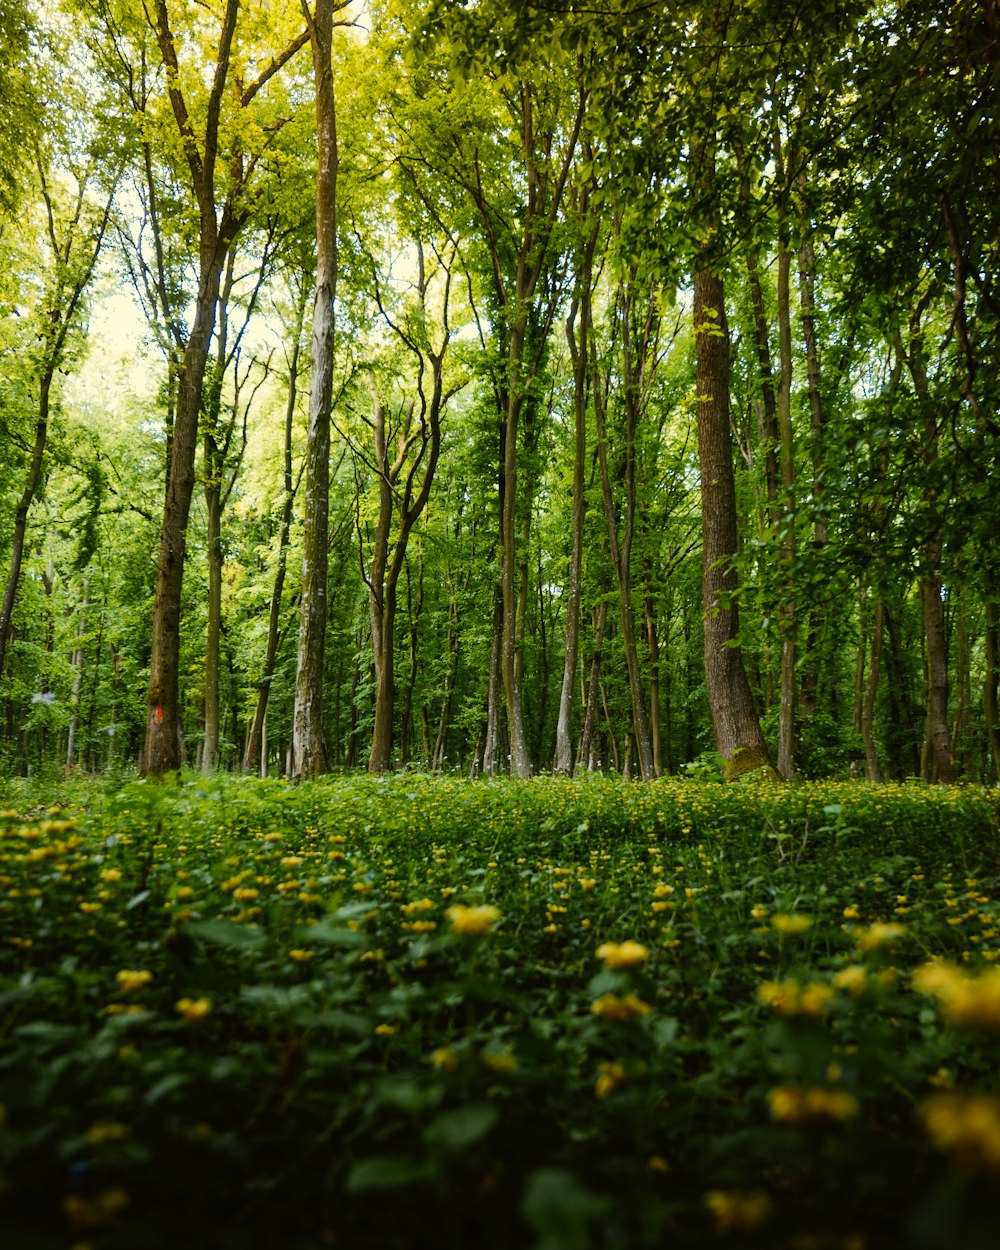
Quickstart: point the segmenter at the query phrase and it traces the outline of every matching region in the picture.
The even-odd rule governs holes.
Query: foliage
[[[830,785],[732,788],[678,780],[639,787],[612,780],[466,783],[411,774],[391,779],[327,779],[293,788],[280,782],[210,778],[173,785],[79,781],[11,785],[0,838],[0,1173],[0,1224],[18,1247],[215,1245],[228,1247],[407,1246],[423,1227],[443,1246],[625,1247],[743,1245],[990,1247],[1000,1163],[1000,1105],[996,1083],[1000,933],[1000,810],[995,793],[969,788]]]

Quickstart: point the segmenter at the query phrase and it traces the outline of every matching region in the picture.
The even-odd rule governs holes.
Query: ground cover
[[[1000,814],[996,795],[978,789],[839,785],[728,787],[688,781],[483,782],[408,777],[328,779],[294,789],[278,783],[213,777],[171,787],[74,781],[9,787],[0,820],[0,1235],[19,1250],[189,1247],[536,1247],[755,1246],[852,1250],[907,1246],[994,1250],[1000,1179]]]

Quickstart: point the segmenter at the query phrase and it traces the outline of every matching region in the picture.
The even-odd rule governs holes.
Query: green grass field
[[[746,788],[685,781],[483,782],[408,777],[329,779],[293,789],[280,783],[218,778],[165,787],[80,781],[8,789],[0,819],[0,1243],[12,1249],[421,1247],[557,1249],[725,1246],[852,1250],[910,1246],[994,1250],[1000,1238],[1000,812],[997,796],[978,789],[828,785]]]

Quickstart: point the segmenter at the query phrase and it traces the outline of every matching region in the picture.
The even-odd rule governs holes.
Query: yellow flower
[[[120,870],[113,868],[103,870],[100,874],[102,880],[110,883],[119,881],[122,875]]]
[[[212,1004],[210,998],[204,997],[195,1000],[185,997],[175,1002],[175,1010],[185,1019],[189,1021],[196,1021],[205,1017],[212,1010]]]
[[[500,911],[492,905],[470,906],[456,904],[447,909],[446,916],[450,920],[453,932],[462,936],[479,936],[491,932],[494,924],[500,917]]]
[[[598,947],[596,953],[597,957],[603,960],[606,967],[610,969],[618,969],[636,967],[645,961],[648,957],[648,947],[630,939],[620,944],[612,943],[604,943]]]
[[[650,1013],[651,1007],[646,1003],[632,994],[621,996],[611,993],[607,993],[602,995],[592,1003],[591,1008],[592,1013],[607,1019],[626,1021],[632,1020]]]
[[[485,1064],[493,1071],[497,1073],[511,1073],[517,1070],[519,1066],[516,1055],[507,1049],[489,1050],[483,1052],[482,1057]]]
[[[62,1206],[71,1226],[76,1229],[100,1228],[112,1223],[117,1216],[129,1206],[129,1195],[122,1189],[117,1187],[105,1190],[92,1197],[75,1194],[70,1195],[63,1199]]]
[[[942,1093],[930,1096],[920,1106],[920,1115],[929,1136],[935,1145],[950,1152],[959,1166],[974,1169],[983,1168],[1000,1169],[1000,1100],[988,1097],[955,1093]]]
[[[714,1219],[716,1229],[720,1231],[731,1230],[752,1231],[762,1226],[769,1218],[773,1209],[773,1203],[769,1196],[762,1191],[738,1192],[714,1190],[704,1194],[704,1202]]]
[[[408,903],[403,906],[402,910],[405,915],[409,916],[415,913],[432,909],[434,904],[430,898],[423,898]]]
[[[857,907],[853,905],[849,905],[843,909],[843,917],[848,920],[856,920],[860,918],[860,913]]]
[[[913,976],[913,985],[918,991],[935,995],[941,1003],[946,1022],[959,1027],[975,1027],[1000,1031],[1000,968],[992,967],[977,976],[967,974],[951,963],[941,960],[934,960],[918,967]]]
[[[130,991],[140,989],[149,983],[152,979],[153,974],[145,970],[138,971],[122,970],[115,975],[123,991]]]
[[[315,951],[310,949],[305,949],[297,948],[289,950],[288,957],[295,962],[302,963],[309,961],[315,957]]]
[[[247,887],[245,888],[238,888],[233,891],[233,897],[236,902],[247,902],[252,901],[259,896],[259,890]]]
[[[768,915],[768,909],[759,905],[752,908],[750,912],[751,917],[756,920],[760,920],[766,918]]]
[[[390,1036],[396,1033],[396,1027],[389,1024],[383,1023],[376,1026],[374,1030],[374,1034],[381,1036]]]
[[[802,985],[794,981],[765,981],[757,988],[757,998],[759,1002],[771,1006],[780,1014],[791,1017],[799,1015],[817,1018],[823,1014],[829,1001],[834,997],[834,991],[830,986],[821,982],[813,982]]]
[[[856,996],[861,994],[867,985],[868,977],[867,970],[858,965],[851,965],[841,969],[835,973],[832,979],[834,986]]]
[[[430,1062],[435,1069],[450,1072],[455,1070],[458,1065],[458,1059],[453,1050],[447,1047],[443,1047],[434,1050],[431,1055]]]
[[[91,1126],[85,1134],[85,1139],[89,1144],[97,1146],[111,1142],[120,1141],[128,1135],[128,1129],[126,1125],[120,1122],[100,1121]]]
[[[795,914],[777,913],[772,916],[770,921],[771,927],[780,933],[790,935],[799,934],[807,931],[812,925],[812,917],[803,913]]]
[[[651,1155],[647,1161],[647,1170],[652,1173],[664,1174],[669,1171],[669,1163],[663,1156],[657,1155]]]
[[[894,922],[876,922],[860,933],[855,941],[861,951],[874,951],[894,942],[904,936],[907,928],[902,924]]]
[[[779,1086],[769,1091],[768,1096],[772,1118],[779,1122],[793,1124],[836,1122],[851,1118],[858,1113],[859,1107],[856,1099],[845,1090],[814,1087]]]
[[[617,1061],[611,1062],[602,1062],[599,1066],[599,1074],[594,1088],[597,1098],[605,1098],[622,1084],[626,1078],[625,1068]]]

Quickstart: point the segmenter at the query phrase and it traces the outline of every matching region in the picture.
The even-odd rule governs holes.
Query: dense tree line
[[[355,9],[339,0],[284,5],[262,0],[65,0],[62,5],[0,2],[0,103],[8,123],[0,160],[0,573],[0,744],[5,768],[134,766],[156,776],[186,764],[307,775],[339,767],[461,769],[476,774],[612,769],[642,778],[723,764],[729,778],[752,772],[996,780],[1000,769],[1000,505],[994,485],[998,466],[1000,11],[995,3],[687,4],[386,0]],[[123,291],[139,326],[122,361],[99,325]]]

